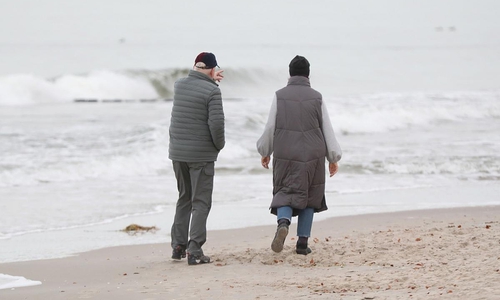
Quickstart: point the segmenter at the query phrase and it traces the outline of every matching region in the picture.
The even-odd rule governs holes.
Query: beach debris
[[[145,232],[154,232],[159,229],[155,226],[143,226],[136,224],[130,224],[132,225],[128,225],[125,229],[120,230],[131,234],[136,234],[140,232],[144,233]]]

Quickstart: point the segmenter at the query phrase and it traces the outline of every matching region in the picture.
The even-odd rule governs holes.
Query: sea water
[[[311,61],[311,85],[323,94],[337,138],[344,152],[337,175],[327,179],[326,194],[330,210],[317,215],[317,220],[334,216],[416,209],[500,204],[500,64],[499,23],[493,12],[500,7],[495,1],[436,1],[414,4],[397,1],[311,1],[258,1],[243,5],[235,1],[220,1],[211,15],[200,9],[191,9],[205,2],[133,1],[25,1],[0,3],[0,9],[5,12],[0,29],[0,54],[3,59],[0,74],[0,263],[59,257],[108,246],[167,242],[177,197],[176,184],[168,154],[168,137],[173,83],[188,72],[196,55],[202,51],[214,51],[226,77],[221,83],[226,123],[226,144],[217,161],[212,211],[208,223],[209,230],[242,227],[276,223],[268,208],[272,194],[272,171],[263,169],[255,145],[264,128],[274,91],[287,83],[289,62],[297,53],[305,56]],[[159,227],[158,232],[131,236],[119,230],[132,223]]]

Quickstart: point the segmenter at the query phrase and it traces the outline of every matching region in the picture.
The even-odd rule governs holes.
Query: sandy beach
[[[500,206],[487,207],[443,209],[338,217],[314,223],[310,245],[314,253],[307,256],[294,254],[295,228],[293,224],[282,253],[273,253],[269,247],[275,229],[272,225],[229,230],[210,231],[204,253],[212,257],[212,263],[206,265],[188,266],[185,260],[178,262],[170,260],[171,249],[168,243],[108,248],[89,252],[66,258],[1,264],[0,272],[43,282],[37,286],[0,290],[0,299],[277,299],[281,298],[332,299],[500,299]]]

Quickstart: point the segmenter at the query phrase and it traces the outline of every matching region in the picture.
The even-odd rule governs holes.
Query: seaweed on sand
[[[155,226],[143,226],[136,224],[130,224],[132,225],[128,225],[125,229],[119,230],[121,231],[126,232],[131,235],[134,235],[138,233],[152,232],[154,233],[158,230],[160,229]]]

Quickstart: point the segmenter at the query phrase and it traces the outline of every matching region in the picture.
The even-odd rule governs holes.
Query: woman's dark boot
[[[271,245],[271,249],[275,252],[278,253],[282,251],[283,249],[284,243],[286,239],[287,233],[288,235],[290,221],[286,219],[282,219],[278,220],[278,225],[276,233]]]
[[[299,238],[296,245],[296,252],[297,254],[306,255],[312,252],[312,251],[308,246],[308,237],[299,237]]]

